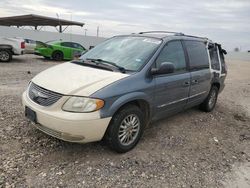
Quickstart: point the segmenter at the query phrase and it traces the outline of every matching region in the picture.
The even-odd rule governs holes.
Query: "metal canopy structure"
[[[32,14],[28,15],[26,15],[7,17],[1,17],[0,20],[0,25],[5,26],[15,26],[19,27],[24,26],[32,26],[37,30],[39,26],[43,27],[44,26],[51,26],[55,27],[59,26],[59,32],[61,33],[69,26],[74,26],[72,25],[83,27],[84,25],[84,23],[73,21],[66,20],[58,18],[55,18],[43,16]],[[66,27],[63,31],[62,26],[66,26]]]

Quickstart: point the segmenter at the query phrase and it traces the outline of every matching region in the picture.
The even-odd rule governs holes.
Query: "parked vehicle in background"
[[[31,39],[27,39],[20,37],[14,37],[17,39],[24,40],[25,44],[25,46],[24,53],[27,54],[34,54],[34,53],[36,46],[36,41]]]
[[[51,42],[44,43],[40,42],[38,43],[36,49],[35,48],[35,53],[36,55],[40,55],[46,58],[49,58],[57,61],[66,60],[71,60],[75,58],[76,57],[80,57],[82,53],[83,52],[87,50],[81,45],[77,43],[73,42],[54,41]]]
[[[15,55],[22,55],[24,53],[25,47],[25,41],[23,39],[15,38],[0,37],[0,61],[3,62],[8,62],[12,60],[12,56]]]
[[[208,112],[212,111],[216,105],[218,94],[223,90],[227,69],[224,58],[225,50],[218,44],[206,38],[191,36],[180,33],[159,32],[158,31],[112,37],[84,54],[77,60],[58,65],[42,72],[32,79],[22,98],[26,116],[34,122],[37,128],[50,135],[66,141],[82,143],[97,141],[104,139],[111,148],[118,152],[126,152],[135,147],[141,137],[145,127],[151,122],[158,120],[195,106],[199,106],[201,110]]]
[[[34,54],[36,46],[36,41],[31,39],[24,39],[25,43],[25,48],[24,53],[27,54]]]

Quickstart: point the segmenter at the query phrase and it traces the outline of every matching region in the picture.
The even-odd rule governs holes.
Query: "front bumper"
[[[44,107],[39,105],[35,103],[28,97],[27,92],[23,92],[22,101],[24,107],[26,106],[36,112],[37,124],[34,126],[47,134],[60,139],[71,142],[85,143],[89,142],[98,141],[102,139],[110,121],[112,117],[104,118],[100,118],[99,112],[85,113],[74,113],[62,111],[61,107],[66,99],[66,97],[63,97],[53,105],[49,107]]]
[[[42,56],[40,52],[36,51],[34,51],[34,54],[38,56]]]

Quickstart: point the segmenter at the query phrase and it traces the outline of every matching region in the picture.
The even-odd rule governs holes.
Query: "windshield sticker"
[[[147,38],[142,41],[144,42],[152,43],[156,44],[160,44],[162,42],[160,40],[156,40],[148,38]]]

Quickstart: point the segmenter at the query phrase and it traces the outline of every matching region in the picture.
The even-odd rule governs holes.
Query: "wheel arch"
[[[146,122],[148,122],[149,121],[151,112],[150,113],[150,108],[149,104],[146,100],[142,99],[135,99],[130,101],[129,101],[119,107],[115,113],[119,112],[121,109],[129,105],[134,105],[138,107],[143,113],[145,118],[146,118]]]
[[[143,113],[146,118],[146,122],[148,122],[150,120],[151,114],[151,109],[150,100],[145,93],[137,92],[136,93],[132,93],[125,95],[124,95],[119,98],[107,109],[108,113],[104,115],[107,116],[112,117],[123,108],[128,105],[134,105],[138,107]]]
[[[0,44],[0,49],[7,50],[12,50],[14,48],[10,45],[4,44]]]

